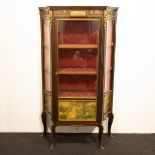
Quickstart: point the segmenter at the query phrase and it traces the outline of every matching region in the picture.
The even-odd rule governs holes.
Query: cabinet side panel
[[[117,10],[112,10],[114,9],[110,8],[106,11],[105,17],[106,35],[105,33],[106,41],[105,54],[104,73],[105,77],[104,75],[104,99],[103,114],[105,119],[107,117],[109,113],[112,113],[112,108],[113,92],[114,74],[114,70],[115,52],[115,43],[116,37],[115,39],[116,33],[115,27],[116,25],[116,16]]]
[[[50,64],[51,66],[50,62],[51,64],[50,59],[51,55],[50,50],[50,25],[49,27],[50,22],[49,19],[43,19],[42,22],[43,22],[42,29],[42,34],[43,38],[42,39],[43,53],[42,58],[43,56],[42,60],[43,72],[43,90],[47,91],[51,91],[51,80],[50,75],[51,77],[51,69]]]
[[[42,88],[43,108],[43,112],[47,112],[45,113],[48,114],[49,118],[51,118],[52,110],[52,98],[51,75],[52,70],[51,67],[51,22],[50,13],[51,13],[49,9],[47,8],[40,8],[40,13],[41,31],[41,53],[42,59],[41,57],[42,63]]]
[[[113,21],[111,20],[107,20],[107,24],[106,37],[106,45],[105,60],[105,85],[104,89],[105,87],[104,91],[107,92],[112,90],[113,88],[112,82],[113,72],[113,67],[114,49],[113,51],[114,42],[113,42],[114,40],[113,35],[114,31],[113,28],[114,30]]]

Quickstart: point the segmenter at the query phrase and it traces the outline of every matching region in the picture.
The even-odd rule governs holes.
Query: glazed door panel
[[[56,35],[57,47],[56,51],[57,55],[57,64],[56,68],[57,80],[57,93],[58,103],[57,107],[58,111],[58,117],[59,121],[63,120],[64,121],[68,121],[72,120],[77,121],[96,121],[97,101],[98,83],[99,49],[99,36],[100,20],[93,18],[60,18],[56,20],[56,29],[57,27]],[[89,115],[87,116],[78,118],[78,116],[85,111],[85,107],[91,107],[91,104],[93,108],[85,112]],[[72,117],[69,117],[68,109],[72,115]],[[67,111],[64,107],[68,107]],[[64,116],[68,114],[68,118]],[[92,100],[91,101],[85,101],[87,100]],[[76,107],[81,107],[79,109]]]

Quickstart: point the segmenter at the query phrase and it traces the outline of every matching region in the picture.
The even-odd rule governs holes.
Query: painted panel
[[[104,94],[104,101],[103,112],[104,120],[107,116],[109,112],[110,113],[112,110],[112,92],[111,91]]]
[[[51,95],[47,94],[44,94],[44,110],[47,112],[51,113],[51,109],[52,105],[50,104],[52,104],[51,99]]]
[[[59,117],[59,121],[95,121],[96,119],[96,101],[90,100],[59,100],[59,109],[58,113]]]

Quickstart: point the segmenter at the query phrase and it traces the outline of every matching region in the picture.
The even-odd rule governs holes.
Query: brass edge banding
[[[40,13],[40,17],[42,18],[49,19],[49,23],[50,31],[52,30],[52,18],[53,14],[52,10],[41,10]]]
[[[96,17],[103,16],[103,10],[87,10],[87,16],[95,16]]]
[[[113,91],[106,91],[108,92],[104,92],[104,97],[106,95],[113,94]]]
[[[63,17],[61,16],[65,17],[63,16],[69,16],[69,10],[54,10],[53,12],[53,16],[56,17]]]
[[[92,17],[98,17],[103,16],[103,10],[54,10],[53,15],[55,17],[68,17],[71,16],[72,17],[79,16],[77,17],[82,16],[92,16],[90,17],[94,16]]]
[[[104,24],[105,28],[107,24],[107,20],[115,20],[117,16],[117,10],[114,8],[106,8],[108,9],[104,10]]]
[[[51,91],[43,90],[43,93],[46,94],[50,95],[50,97],[52,92]]]
[[[40,16],[43,18],[48,17],[52,17],[52,10],[41,10],[40,12]]]
[[[49,21],[50,19],[49,23],[50,31],[52,31],[52,26],[53,18],[51,16],[50,18]]]
[[[88,13],[84,10],[70,10],[70,16],[86,16],[87,14]]]

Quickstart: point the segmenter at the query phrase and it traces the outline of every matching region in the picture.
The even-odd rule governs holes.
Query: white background
[[[155,38],[155,12],[153,0],[96,0],[91,2],[90,0],[79,0],[75,1],[71,0],[39,0],[0,0],[0,132],[42,132],[42,125],[40,117],[42,108],[41,97],[41,63],[40,52],[40,21],[38,7],[40,6],[55,5],[104,5],[117,6],[119,7],[117,24],[117,42],[116,53],[115,76],[114,112],[115,116],[112,131],[116,133],[151,133],[155,132]],[[83,128],[76,130],[67,127],[65,128],[58,128],[57,131],[80,132],[97,132],[97,128]]]

